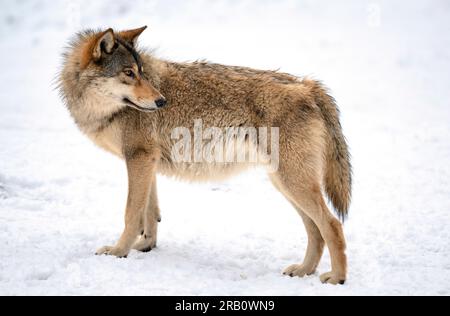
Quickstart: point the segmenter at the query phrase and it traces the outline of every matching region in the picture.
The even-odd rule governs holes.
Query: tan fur
[[[123,159],[122,144],[122,133],[120,125],[117,122],[113,122],[112,124],[96,132],[91,132],[87,134],[90,139],[96,144],[103,149]]]
[[[216,127],[222,129],[233,126],[270,127],[280,127],[280,166],[278,171],[269,175],[273,184],[292,204],[302,218],[308,234],[308,246],[303,264],[290,266],[284,274],[301,277],[314,273],[322,256],[324,245],[328,246],[331,255],[332,271],[321,276],[321,281],[333,284],[343,283],[346,279],[347,267],[344,236],[341,223],[332,215],[325,202],[322,191],[325,190],[342,218],[347,214],[350,201],[351,185],[351,170],[347,146],[340,127],[338,110],[335,103],[320,83],[277,72],[219,65],[204,62],[188,63],[175,63],[157,59],[150,54],[141,53],[144,75],[132,89],[123,85],[118,78],[90,79],[90,75],[95,74],[99,66],[92,61],[80,72],[86,61],[86,53],[100,36],[92,32],[79,36],[66,56],[64,67],[61,77],[61,90],[70,111],[81,130],[99,146],[126,160],[129,177],[129,196],[126,210],[125,229],[116,246],[101,248],[98,253],[125,257],[132,248],[146,251],[157,245],[157,224],[160,219],[156,190],[156,172],[192,181],[222,179],[252,166],[252,164],[188,163],[174,163],[170,154],[175,141],[171,139],[171,133],[175,127],[188,127],[193,134],[194,120],[202,119],[205,127]],[[163,95],[168,101],[168,106],[152,113],[141,112],[120,103],[115,95],[130,94],[137,100],[142,98],[151,100]],[[129,41],[135,41],[143,29],[119,33]]]
[[[143,79],[139,79],[138,84],[133,88],[134,90],[133,92],[136,97],[137,100],[147,99],[151,99],[155,100],[161,97],[161,94],[147,82]]]
[[[104,32],[99,33],[87,40],[81,48],[80,68],[85,69],[93,59],[98,59],[101,57],[100,46],[100,42],[112,34],[112,29],[109,29]]]
[[[135,42],[140,35],[147,29],[147,26],[146,26],[136,29],[119,32],[119,34],[118,35],[125,40],[131,43],[135,44]]]

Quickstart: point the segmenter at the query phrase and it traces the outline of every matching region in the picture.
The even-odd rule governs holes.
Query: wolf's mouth
[[[152,112],[156,111],[156,109],[144,108],[136,104],[127,98],[125,96],[122,100],[126,105],[136,109],[137,110],[144,112]]]

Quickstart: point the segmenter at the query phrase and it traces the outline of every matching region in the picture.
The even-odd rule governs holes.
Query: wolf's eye
[[[129,70],[126,70],[124,71],[125,75],[131,78],[135,78],[134,72],[133,71],[128,69]]]

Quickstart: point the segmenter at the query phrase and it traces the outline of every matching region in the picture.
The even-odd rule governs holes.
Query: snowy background
[[[0,295],[30,294],[57,295],[67,294],[186,295],[379,295],[450,294],[450,3],[444,0],[424,1],[303,1],[233,0],[107,1],[1,0],[0,8]],[[133,252],[127,260],[93,256],[98,247],[116,242],[123,227],[123,215],[126,197],[126,174],[123,162],[97,148],[78,131],[60,100],[52,82],[60,67],[62,50],[70,36],[82,27],[112,27],[121,29],[150,25],[140,40],[142,45],[157,48],[158,56],[178,61],[187,61],[205,58],[215,62],[286,71],[298,75],[309,75],[322,80],[330,87],[342,110],[344,130],[351,146],[355,175],[354,200],[345,230],[348,242],[349,278],[345,286],[336,287],[321,285],[317,275],[300,280],[281,276],[283,268],[301,261],[306,247],[306,234],[297,212],[272,188],[263,172],[253,171],[225,183],[196,185],[181,183],[165,178],[159,178],[160,201],[163,217],[157,249],[147,254]],[[319,267],[319,273],[330,271],[329,257],[326,253]]]

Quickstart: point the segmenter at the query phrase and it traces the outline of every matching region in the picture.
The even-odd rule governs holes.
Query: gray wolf
[[[330,252],[332,271],[319,276],[323,283],[344,284],[347,274],[346,244],[341,221],[332,214],[325,201],[324,194],[330,199],[340,219],[347,217],[351,196],[351,167],[348,148],[339,120],[339,112],[334,100],[320,82],[279,72],[221,65],[205,62],[179,63],[158,59],[150,53],[137,48],[137,40],[144,28],[116,32],[112,29],[101,31],[85,31],[76,35],[65,53],[63,67],[59,79],[59,89],[71,115],[82,132],[99,146],[124,160],[128,171],[128,197],[125,215],[125,228],[116,245],[101,248],[96,253],[126,258],[131,249],[149,251],[156,246],[158,224],[161,218],[157,195],[157,173],[191,181],[221,179],[245,169],[247,165],[228,163],[179,163],[172,159],[171,150],[174,143],[170,136],[173,129],[182,126],[192,129],[195,120],[202,119],[205,126],[220,128],[234,126],[279,127],[279,169],[268,174],[275,188],[286,197],[302,218],[308,235],[308,245],[303,263],[290,266],[284,271],[285,275],[302,277],[315,273],[326,244]]]

